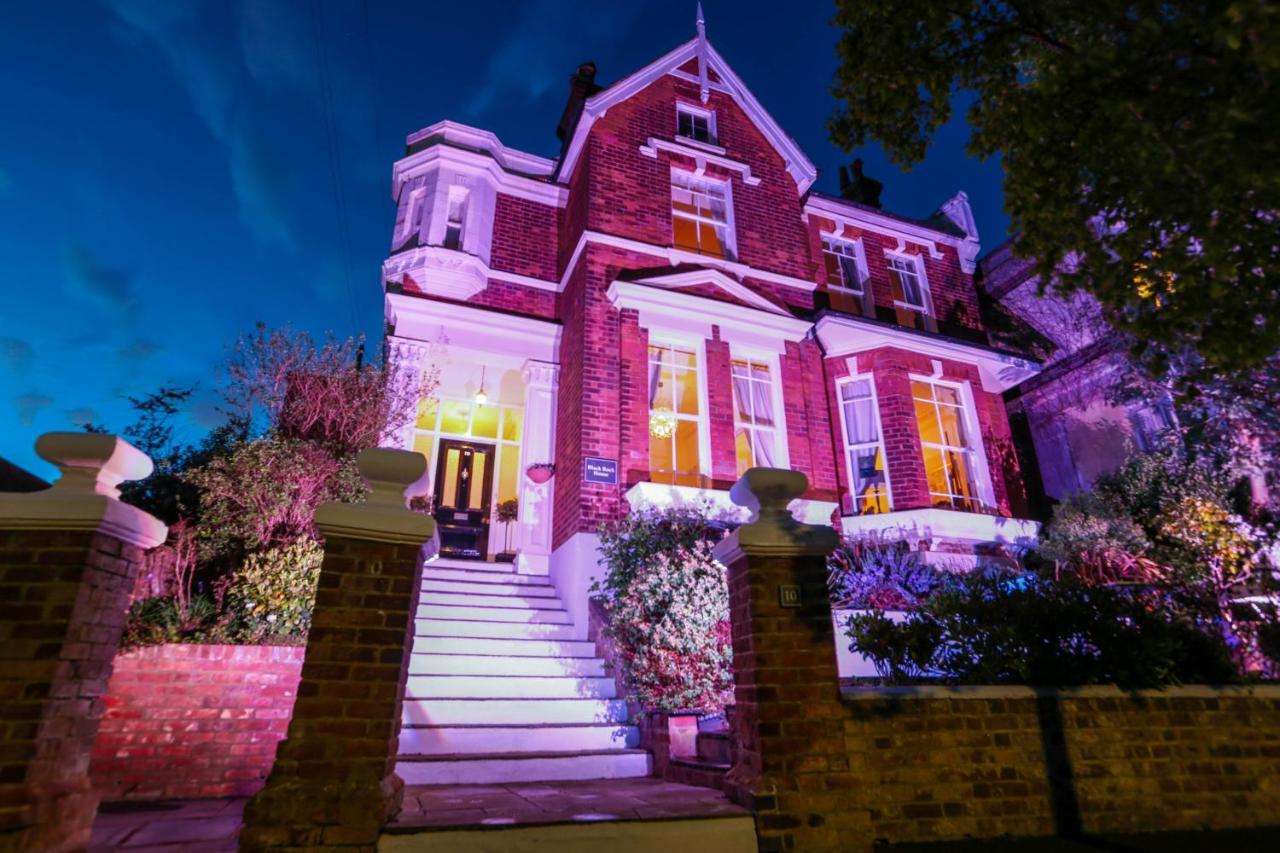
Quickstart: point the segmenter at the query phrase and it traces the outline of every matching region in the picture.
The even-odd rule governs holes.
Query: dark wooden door
[[[434,512],[440,536],[442,555],[470,559],[486,559],[487,551],[494,464],[496,457],[495,446],[472,442],[446,439],[441,441],[437,463]]]

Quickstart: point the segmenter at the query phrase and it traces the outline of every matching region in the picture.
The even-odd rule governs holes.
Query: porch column
[[[518,572],[528,574],[548,574],[552,544],[552,514],[554,498],[554,479],[542,484],[533,483],[524,473],[532,463],[555,462],[555,419],[559,364],[528,359],[523,366],[522,375],[525,385],[524,434],[522,443],[519,500],[519,542],[516,568]],[[574,472],[557,471],[557,476],[574,476]]]
[[[167,536],[166,526],[146,512],[120,502],[118,484],[147,477],[153,468],[150,458],[117,436],[83,433],[47,433],[36,442],[38,455],[60,467],[62,477],[48,490],[26,494],[0,494],[0,694],[5,716],[0,726],[0,849],[56,851],[86,849],[100,798],[88,776],[91,751],[103,709],[103,698],[125,622],[128,600],[146,550],[161,544]]]
[[[429,348],[426,343],[406,338],[389,336],[387,357],[392,376],[391,382],[393,393],[411,396],[413,401],[408,418],[403,423],[394,425],[392,431],[386,438],[386,445],[412,451],[415,424]]]

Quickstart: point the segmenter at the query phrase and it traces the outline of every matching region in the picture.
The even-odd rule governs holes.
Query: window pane
[[[699,246],[702,253],[720,257],[725,256],[722,235],[722,226],[706,223],[699,223],[698,232]]]
[[[441,507],[452,507],[456,506],[458,472],[460,452],[457,448],[449,448],[446,452],[443,493],[441,499]]]
[[[471,434],[476,437],[497,438],[500,407],[493,405],[479,405],[475,407],[472,421]]]
[[[962,405],[958,389],[949,386],[941,385],[933,385],[933,390],[935,397],[939,402],[958,407]]]
[[[651,430],[649,439],[650,465],[651,471],[665,471],[674,469],[672,441],[671,436],[662,437],[655,435]]]
[[[843,283],[842,274],[839,263],[839,258],[833,253],[829,251],[824,251],[823,255],[826,274],[826,281],[829,287],[842,287]]]
[[[504,408],[503,413],[502,440],[506,441],[519,442],[522,436],[523,412],[522,408]]]
[[[751,440],[748,429],[740,428],[735,432],[735,451],[737,464],[736,469],[738,477],[755,465]]]
[[[439,409],[439,400],[434,398],[420,400],[416,422],[416,427],[420,429],[433,430],[436,428],[436,420]]]
[[[947,473],[942,451],[936,448],[925,448],[923,454],[926,473],[930,493],[935,496],[950,494]],[[949,504],[949,499],[942,501]]]
[[[935,404],[917,399],[914,403],[917,422],[921,441],[934,444],[941,443],[942,435],[939,426]]]
[[[934,399],[933,394],[934,386],[928,383],[917,381],[912,381],[911,386],[912,394],[914,398],[926,400],[930,400]]]
[[[694,221],[680,217],[673,217],[673,243],[675,247],[692,251],[698,251],[698,243],[697,226]]]
[[[679,413],[696,415],[699,411],[697,372],[693,370],[677,370],[674,377],[675,381],[674,391],[676,400],[676,409]]]
[[[681,420],[677,422],[675,433],[675,469],[682,472],[696,472],[700,471],[697,421]]]
[[[498,502],[518,498],[519,480],[519,461],[520,449],[516,447],[504,446],[499,449],[500,458],[499,465]]]
[[[468,435],[471,405],[469,401],[444,401],[442,407],[440,431],[446,433]]]
[[[972,484],[968,466],[969,454],[961,452],[948,452],[947,458],[950,492],[953,495],[968,497],[972,495]]]
[[[434,443],[434,436],[429,434],[420,434],[415,436],[413,444],[413,450],[422,454],[427,458],[429,463],[432,459],[432,454]]]
[[[471,487],[468,497],[469,509],[482,509],[487,500],[484,487],[487,462],[489,457],[487,453],[475,452],[472,456]]]
[[[839,260],[839,264],[841,276],[841,284],[846,288],[854,291],[861,292],[862,286],[855,258],[848,256],[841,256]]]
[[[968,447],[960,409],[946,406],[941,406],[938,413],[941,424],[942,434],[941,443],[954,447]]]
[[[669,349],[665,351],[666,353],[666,358],[677,366],[692,368],[696,367],[696,355],[692,350],[676,349]]]

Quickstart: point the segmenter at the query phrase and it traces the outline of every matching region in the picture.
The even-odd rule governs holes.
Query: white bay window
[[[838,385],[845,447],[845,458],[848,468],[851,505],[847,508],[855,515],[890,512],[890,503],[884,451],[874,387],[870,376],[848,378]]]

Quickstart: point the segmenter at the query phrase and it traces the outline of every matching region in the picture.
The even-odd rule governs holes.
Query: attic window
[[[681,103],[677,105],[677,136],[687,139],[710,144],[717,144],[715,129],[715,116],[714,111],[701,109],[688,104]]]

